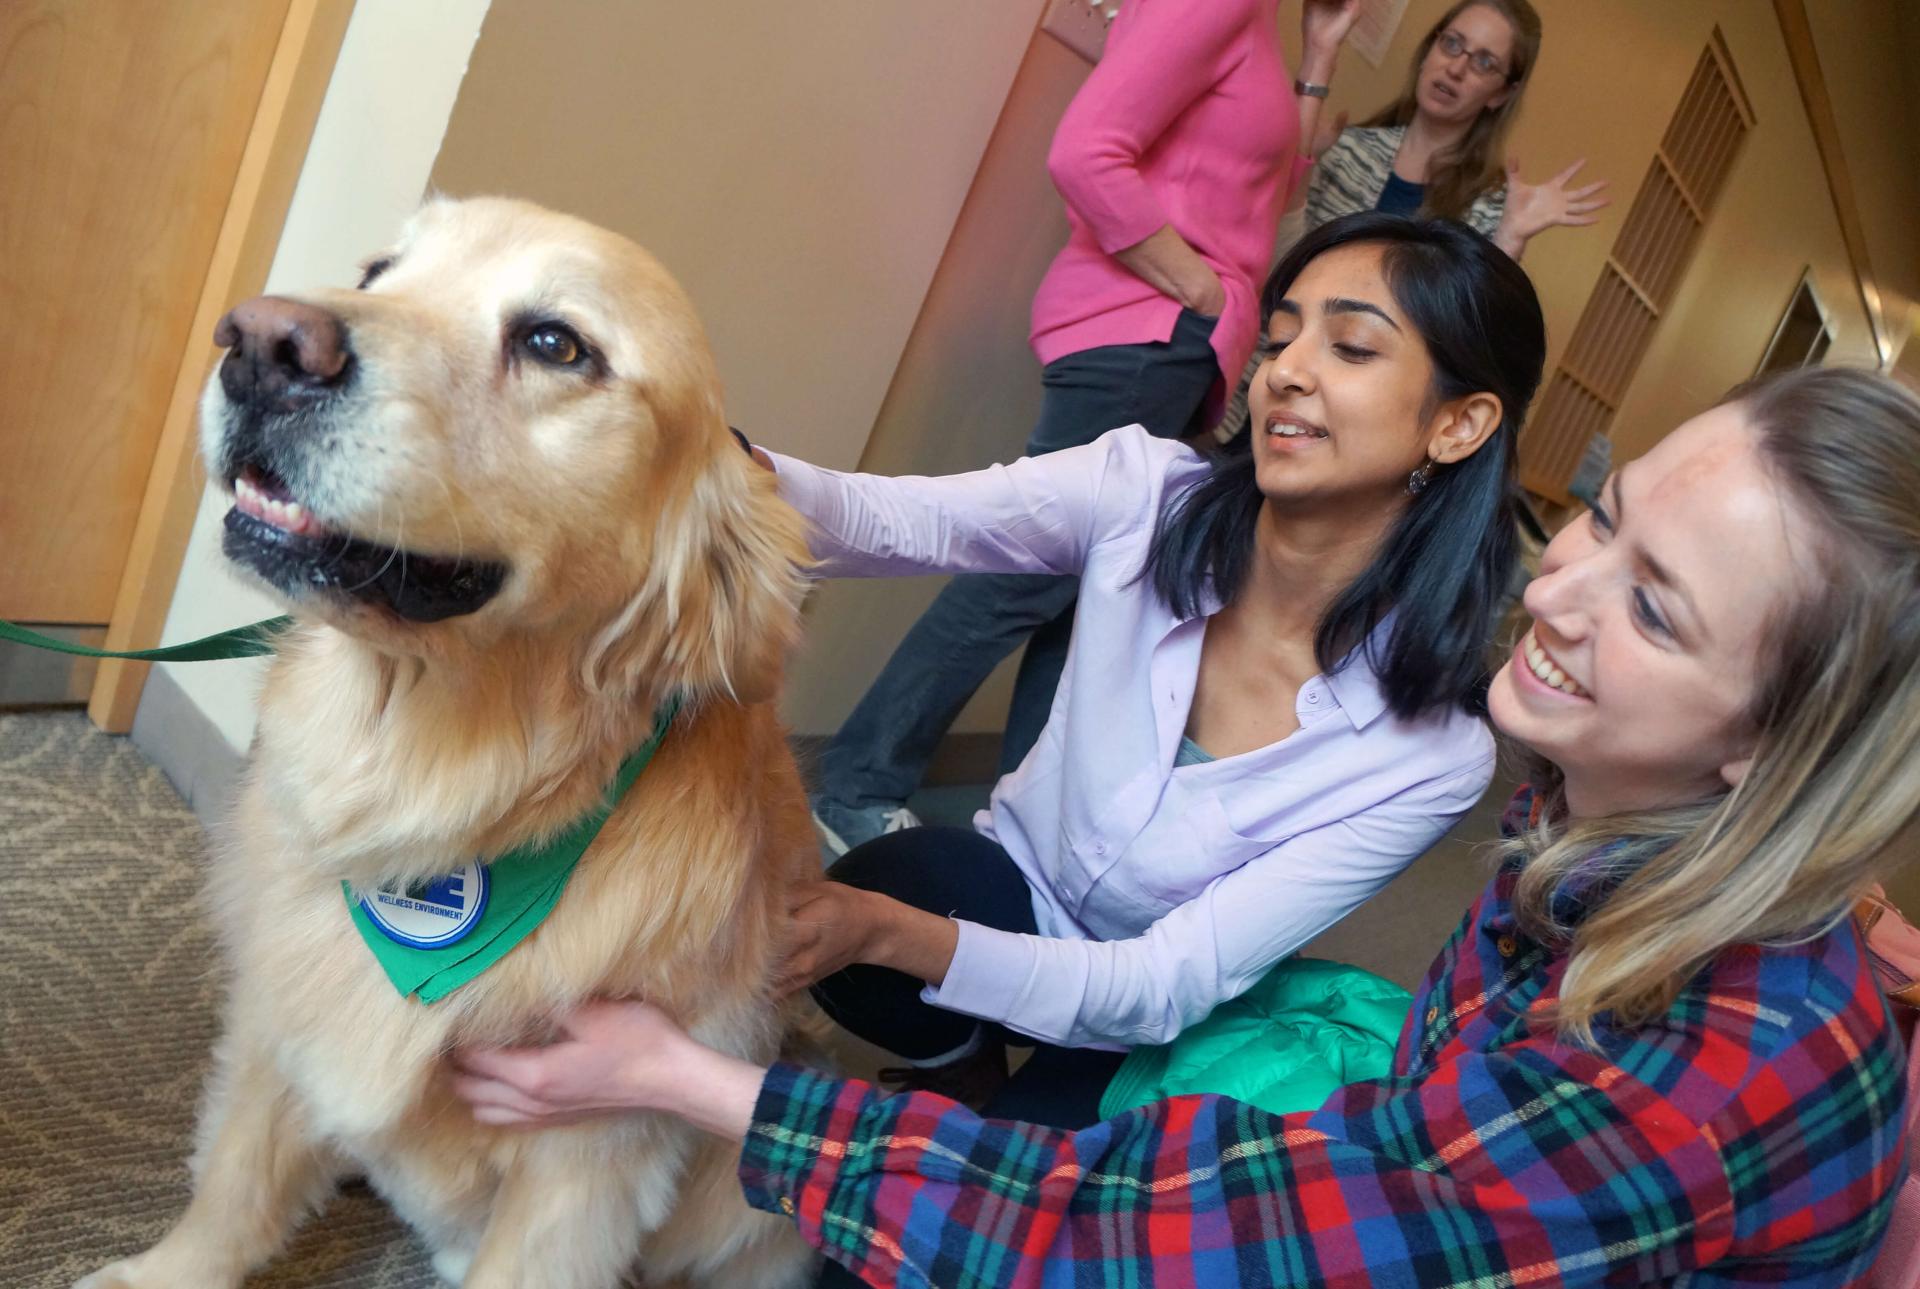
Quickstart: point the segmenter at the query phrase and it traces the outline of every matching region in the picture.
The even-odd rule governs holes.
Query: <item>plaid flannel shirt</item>
[[[749,1203],[793,1217],[806,1237],[874,1285],[1186,1287],[1277,1285],[1381,1286],[1623,1284],[1843,1286],[1863,1277],[1884,1231],[1902,1159],[1902,1062],[1857,932],[1850,925],[1800,946],[1730,950],[1699,974],[1661,1019],[1630,1032],[1596,1025],[1599,1052],[1570,1047],[1528,1021],[1529,1009],[1556,997],[1568,958],[1531,941],[1516,927],[1509,902],[1518,872],[1511,864],[1496,875],[1430,969],[1398,1047],[1395,1078],[1346,1086],[1318,1111],[1278,1117],[1216,1096],[1175,1098],[1073,1134],[987,1120],[930,1093],[879,1098],[870,1087],[777,1066],[764,1082],[739,1169]]]

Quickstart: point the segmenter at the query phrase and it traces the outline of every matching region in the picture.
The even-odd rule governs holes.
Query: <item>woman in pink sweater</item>
[[[1138,423],[1158,437],[1178,437],[1218,419],[1227,373],[1238,374],[1252,352],[1258,327],[1257,286],[1271,256],[1279,218],[1309,165],[1298,145],[1312,136],[1338,51],[1355,18],[1359,0],[1304,0],[1299,76],[1287,71],[1275,0],[1125,0],[1101,59],[1059,122],[1047,166],[1065,202],[1071,233],[1033,299],[1032,345],[1044,367],[1042,411],[1025,449],[1031,456],[1089,442],[1111,428]],[[1048,718],[1070,637],[1076,580],[1038,575],[972,575],[954,579],[908,634],[822,756],[814,812],[825,841],[835,853],[918,822],[904,806],[948,726],[991,669],[1032,632],[1007,723],[1000,771],[1017,768]]]

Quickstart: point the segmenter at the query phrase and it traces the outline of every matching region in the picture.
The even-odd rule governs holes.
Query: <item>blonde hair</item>
[[[1817,528],[1818,590],[1787,606],[1769,628],[1761,684],[1749,712],[1758,736],[1750,768],[1733,791],[1677,809],[1567,822],[1557,770],[1535,779],[1544,797],[1535,824],[1507,846],[1525,859],[1513,901],[1518,923],[1538,939],[1569,948],[1571,958],[1552,1017],[1562,1037],[1591,1045],[1594,1018],[1605,1011],[1626,1028],[1665,1013],[1689,979],[1731,945],[1803,943],[1841,923],[1865,889],[1914,854],[1920,835],[1920,400],[1888,379],[1853,369],[1806,369],[1748,383],[1723,400],[1741,406],[1758,436],[1761,458],[1793,505]],[[1552,912],[1553,895],[1574,875],[1616,885],[1575,929],[1561,924]]]
[[[1512,39],[1507,79],[1508,96],[1500,106],[1482,110],[1458,145],[1435,154],[1431,161],[1422,208],[1424,214],[1461,221],[1477,198],[1505,181],[1505,143],[1517,115],[1530,72],[1538,58],[1543,29],[1541,19],[1528,0],[1460,0],[1444,13],[1416,47],[1407,84],[1401,96],[1361,125],[1372,128],[1403,126],[1411,122],[1417,109],[1416,95],[1423,62],[1439,37],[1462,11],[1480,4],[1497,12],[1510,24]]]

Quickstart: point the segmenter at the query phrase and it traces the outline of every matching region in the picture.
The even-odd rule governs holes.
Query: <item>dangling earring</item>
[[[1426,489],[1433,476],[1435,462],[1430,458],[1417,469],[1410,473],[1407,485],[1407,491],[1409,495],[1417,497]]]

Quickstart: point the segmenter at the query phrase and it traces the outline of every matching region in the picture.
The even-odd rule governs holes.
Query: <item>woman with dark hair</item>
[[[1317,161],[1304,188],[1303,206],[1289,214],[1280,234],[1285,239],[1289,223],[1309,231],[1342,216],[1367,210],[1457,220],[1488,237],[1518,261],[1533,237],[1554,226],[1590,226],[1609,202],[1601,194],[1606,181],[1572,186],[1583,160],[1539,184],[1524,182],[1504,149],[1541,50],[1542,22],[1529,0],[1458,0],[1431,26],[1416,48],[1403,94],[1360,125],[1346,128],[1344,113],[1322,126],[1312,145]],[[1214,434],[1223,442],[1233,439],[1247,424],[1247,393],[1255,363],[1248,362]]]
[[[1043,400],[1024,452],[1034,456],[1088,443],[1114,426],[1135,424],[1162,438],[1183,438],[1216,420],[1258,337],[1257,285],[1271,258],[1276,231],[1308,168],[1299,147],[1316,127],[1342,43],[1358,13],[1359,0],[1303,0],[1298,46],[1289,57],[1276,0],[1129,0],[1108,27],[1104,52],[1062,116],[1047,157],[1047,169],[1064,201],[1070,232],[1033,296],[1031,342],[1042,369]],[[981,572],[951,580],[907,633],[817,759],[811,803],[817,830],[831,855],[920,822],[907,805],[948,727],[995,665],[1026,642],[1001,741],[1000,772],[1020,766],[1045,725],[1072,633],[1074,580],[1041,574]]]
[[[1331,500],[1351,462],[1317,452],[1324,432],[1310,423],[1294,424],[1284,385],[1292,374],[1284,354],[1301,332],[1305,307],[1293,296],[1302,269],[1330,250],[1381,238],[1380,268],[1399,307],[1413,322],[1431,360],[1431,400],[1437,404],[1496,391],[1509,422],[1477,451],[1445,461],[1430,453],[1407,479],[1406,492],[1419,503],[1402,505],[1363,569],[1319,612],[1314,635],[1314,658],[1324,671],[1335,672],[1363,640],[1392,710],[1405,719],[1433,709],[1438,695],[1459,706],[1486,675],[1483,653],[1516,560],[1513,475],[1519,419],[1531,397],[1532,383],[1519,379],[1544,360],[1537,303],[1516,289],[1521,278],[1502,272],[1506,289],[1498,299],[1452,265],[1472,260],[1489,270],[1498,263],[1467,231],[1452,223],[1396,224],[1391,216],[1364,214],[1338,221],[1304,237],[1274,271],[1262,295],[1269,335],[1257,352],[1267,389],[1249,401],[1269,435],[1244,437],[1211,459],[1212,473],[1180,498],[1156,531],[1148,566],[1155,592],[1179,614],[1196,615],[1210,597],[1231,605],[1257,559],[1262,526],[1296,526],[1314,501]],[[1362,343],[1339,341],[1334,376],[1347,376],[1362,398],[1373,396],[1372,352]],[[1349,394],[1331,383],[1315,392],[1322,402],[1344,400]],[[1340,300],[1337,309],[1349,316],[1368,312],[1360,301]],[[1276,454],[1285,465],[1268,467],[1273,483],[1262,487],[1261,467]],[[1393,626],[1372,638],[1391,609]],[[1278,454],[1271,432],[1282,425]]]
[[[1128,1045],[1165,1042],[1365,900],[1434,842],[1481,796],[1492,775],[1493,747],[1478,707],[1483,655],[1513,563],[1513,441],[1544,364],[1542,316],[1525,274],[1488,243],[1458,225],[1367,215],[1329,225],[1298,246],[1266,284],[1266,361],[1255,397],[1261,434],[1218,460],[1128,426],[1081,447],[943,480],[845,475],[774,457],[784,495],[809,519],[828,576],[987,570],[1078,574],[1082,607],[1064,683],[1034,755],[998,783],[975,829],[910,828],[855,847],[798,903],[789,975],[845,1027],[918,1066],[901,1081],[986,1094],[1006,1079],[1005,1040],[1041,1045],[992,1105],[996,1112],[1067,1124],[1092,1122],[1102,1087]]]
[[[1525,597],[1533,622],[1488,690],[1492,719],[1542,761],[1507,813],[1505,861],[1426,973],[1387,1077],[1347,1084],[1317,1108],[1278,1116],[1216,1095],[1166,1099],[1075,1134],[985,1120],[939,1096],[894,1097],[785,1066],[765,1070],[697,1045],[645,1003],[595,1004],[565,1022],[563,1041],[541,1051],[467,1053],[456,1087],[486,1123],[548,1125],[600,1111],[667,1110],[744,1145],[739,1172],[749,1203],[787,1215],[835,1260],[874,1285],[1435,1285],[1858,1286],[1873,1265],[1905,1167],[1902,1058],[1866,945],[1848,916],[1857,898],[1912,858],[1920,817],[1920,399],[1868,372],[1813,368],[1740,389],[1611,476],[1591,511],[1556,534]]]

